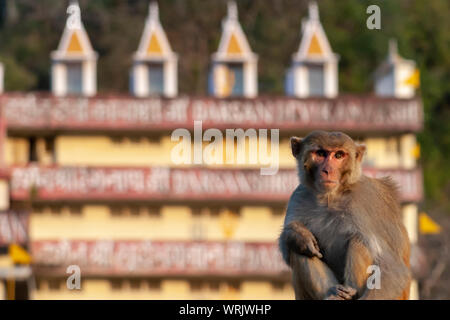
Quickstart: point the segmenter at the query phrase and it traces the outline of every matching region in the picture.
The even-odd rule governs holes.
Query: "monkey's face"
[[[337,132],[314,131],[303,139],[295,137],[291,138],[291,144],[293,155],[297,158],[298,167],[301,183],[306,185],[318,192],[323,193],[329,193],[356,182],[359,178],[361,169],[360,164],[365,147],[360,145],[356,145],[352,139],[343,133]]]
[[[332,148],[324,146],[313,145],[308,151],[304,158],[304,162],[303,164],[305,172],[310,178],[310,182],[314,184],[315,189],[324,192],[331,192],[340,186],[343,174],[348,166],[350,156],[348,150],[346,150],[342,147],[338,148]]]

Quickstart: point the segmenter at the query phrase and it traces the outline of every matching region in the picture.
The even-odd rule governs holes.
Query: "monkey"
[[[329,132],[317,130],[312,132],[302,139],[297,137],[291,137],[291,151],[297,162],[297,169],[300,183],[289,199],[283,228],[278,240],[282,258],[292,268],[292,281],[296,300],[339,300],[408,299],[411,277],[409,261],[410,253],[410,244],[407,232],[402,220],[401,210],[398,198],[398,186],[388,177],[377,179],[364,176],[361,169],[361,164],[366,147],[362,144],[357,144],[347,135],[341,132]],[[379,276],[379,287],[374,282],[367,283],[372,271],[374,276]]]

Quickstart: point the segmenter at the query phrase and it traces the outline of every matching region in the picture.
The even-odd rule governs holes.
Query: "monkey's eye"
[[[337,151],[335,154],[335,158],[338,159],[340,159],[344,157],[345,155],[346,154],[342,151]]]
[[[321,149],[320,149],[315,152],[317,156],[321,157],[325,157],[327,156],[327,152],[325,150]]]

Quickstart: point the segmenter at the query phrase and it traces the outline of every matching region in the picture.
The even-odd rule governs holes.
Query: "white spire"
[[[134,53],[133,64],[130,75],[130,90],[132,94],[138,97],[147,97],[155,94],[170,97],[176,96],[178,92],[177,85],[178,80],[177,75],[177,55],[173,52],[165,32],[161,24],[159,13],[159,9],[157,1],[151,0],[148,7],[148,14],[146,18],[144,29],[141,37],[137,51]],[[149,76],[154,72],[159,73],[158,80],[150,80]],[[156,66],[159,69],[152,69]]]
[[[308,9],[309,13],[309,18],[312,20],[319,20],[319,17],[318,6],[316,2],[310,2],[309,5]]]
[[[156,1],[152,1],[149,6],[149,16],[150,20],[159,20],[159,10],[158,5]]]
[[[388,54],[390,59],[395,59],[398,55],[398,47],[397,40],[393,38],[392,37],[389,41],[389,50]]]
[[[67,28],[72,30],[75,29],[80,29],[81,27],[81,10],[79,4],[77,0],[70,0],[69,5],[66,11],[67,15],[68,13],[68,19],[67,17],[66,24]]]
[[[52,64],[51,75],[52,93],[57,96],[64,96],[68,94],[79,94],[85,96],[92,96],[96,94],[97,87],[96,78],[98,54],[93,49],[82,23],[80,6],[77,0],[70,0],[66,11],[67,17],[64,30],[56,50],[51,53]],[[69,65],[75,62],[77,68],[82,76],[77,78],[77,85],[71,85],[68,80],[70,72]]]
[[[375,72],[375,93],[380,96],[386,96],[400,98],[410,98],[414,97],[416,88],[419,86],[418,72],[415,61],[403,58],[399,55],[397,40],[394,38],[389,39],[388,52],[386,60],[382,62]]]
[[[229,1],[228,3],[227,12],[228,10],[227,15],[228,19],[236,20],[238,19],[238,15],[237,6],[235,1]]]
[[[338,61],[339,57],[333,52],[319,18],[319,9],[316,1],[309,1],[308,6],[308,16],[302,19],[301,38],[300,46],[293,57],[292,64],[286,75],[286,90],[287,94],[303,98],[313,96],[322,96],[332,98],[338,94]],[[310,63],[313,63],[313,67]]]
[[[219,44],[218,50],[212,56],[212,64],[209,76],[209,91],[213,96],[222,97],[230,95],[240,95],[246,97],[253,97],[257,95],[257,55],[253,53],[246,37],[238,20],[238,9],[235,1],[227,1],[227,13],[222,22],[222,33]],[[241,80],[235,82],[230,80],[232,75],[237,71],[231,70],[229,64],[235,63],[240,70],[241,75]]]

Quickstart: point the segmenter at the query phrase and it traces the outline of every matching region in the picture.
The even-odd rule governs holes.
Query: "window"
[[[152,207],[147,207],[146,210],[150,218],[161,218],[161,211],[159,207],[151,206]]]
[[[161,290],[161,282],[160,280],[156,280],[150,279],[152,280],[148,280],[148,288],[151,290],[157,291]]]
[[[130,206],[129,209],[130,215],[136,217],[138,217],[140,214],[140,207],[136,206]]]
[[[67,66],[67,90],[68,94],[81,94],[82,92],[82,66],[81,62],[74,62],[72,63],[68,63]]]
[[[60,279],[49,279],[48,282],[48,286],[50,290],[60,290],[61,288],[61,283]]]
[[[283,217],[286,210],[284,207],[273,207],[271,211],[271,212],[274,217],[281,217],[279,216]]]
[[[272,289],[275,291],[283,291],[285,287],[285,283],[284,283],[280,281],[275,281],[273,282],[272,283]]]
[[[201,216],[198,216],[194,215],[192,220],[193,220],[191,228],[192,239],[195,240],[204,240],[205,238],[206,233],[206,229],[204,225],[202,220],[203,220]]]
[[[60,215],[62,210],[62,206],[57,204],[53,205],[51,205],[50,208],[51,214],[56,215]]]
[[[111,216],[116,217],[121,217],[123,210],[123,208],[119,206],[115,205],[114,206],[110,206],[110,212]]]
[[[149,64],[148,70],[149,76],[149,93],[152,94],[163,94],[164,92],[164,77],[163,66],[162,64],[152,63],[153,64]]]
[[[308,76],[309,90],[309,94],[312,96],[323,96],[324,94],[324,74],[323,65],[315,64],[313,64],[308,66]]]
[[[192,280],[190,283],[190,290],[193,292],[199,292],[203,290],[204,286],[204,282],[200,280]]]
[[[31,297],[29,297],[30,290],[28,281],[22,280],[15,280],[14,296],[12,298],[16,300],[27,300]]]
[[[243,77],[243,65],[239,63],[235,63],[233,64],[229,64],[228,67],[232,81],[233,85],[231,93],[232,96],[242,96],[244,92],[244,89],[243,84],[244,86]]]
[[[42,205],[34,204],[33,207],[33,213],[35,213],[40,214],[44,212],[44,206]]]
[[[376,88],[377,94],[384,96],[388,96],[393,94],[393,88],[395,88],[395,83],[393,67],[389,67],[385,72],[386,73],[382,74],[376,82]]]
[[[216,280],[215,282],[214,280],[210,282],[209,285],[211,291],[219,291],[220,289],[220,282]]]
[[[122,290],[123,286],[123,279],[119,279],[121,278],[117,279],[111,279],[110,282],[112,290]]]
[[[29,144],[28,145],[28,162],[37,162],[38,160],[37,146],[35,137],[30,137],[28,140]]]
[[[56,162],[56,157],[55,146],[54,137],[46,137],[44,141],[45,141],[45,155],[47,159],[46,160],[50,163],[48,164],[52,164]]]
[[[141,287],[141,283],[140,279],[130,279],[130,288],[133,290],[139,290]]]
[[[82,214],[82,207],[79,205],[71,205],[69,208],[71,216],[72,215],[77,216],[81,216]]]
[[[236,280],[234,281],[230,281],[228,284],[228,289],[236,292],[241,290],[241,285],[240,281]]]

